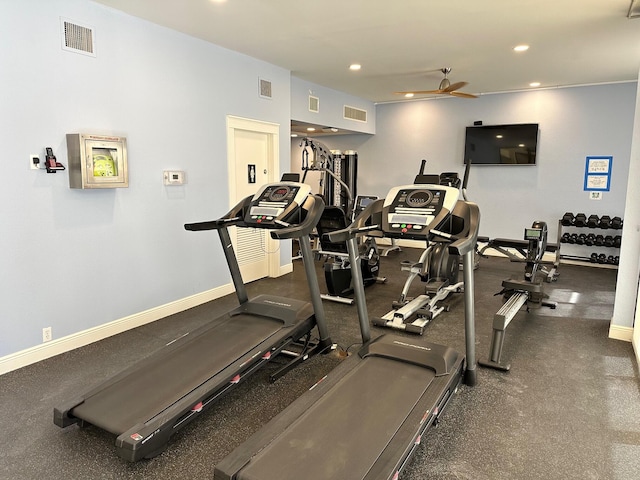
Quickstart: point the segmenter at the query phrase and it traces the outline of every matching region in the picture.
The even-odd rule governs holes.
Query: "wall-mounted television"
[[[469,161],[473,164],[484,165],[535,165],[538,135],[538,124],[511,124],[507,125],[494,125],[470,126],[466,128],[465,147],[465,163]]]

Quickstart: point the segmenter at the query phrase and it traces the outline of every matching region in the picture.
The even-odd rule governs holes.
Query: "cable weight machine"
[[[357,190],[357,152],[350,150],[343,153],[337,150],[331,150],[321,142],[306,137],[301,140],[302,154],[302,168],[303,172],[302,183],[306,181],[308,172],[313,171],[320,172],[320,195],[324,198],[326,207],[316,228],[319,238],[318,256],[325,258],[324,271],[328,294],[323,294],[322,299],[349,304],[354,304],[351,266],[345,242],[330,242],[324,234],[346,228],[369,200],[377,198],[356,196]],[[364,286],[386,282],[386,278],[379,276],[380,256],[374,238],[369,238],[359,239],[360,263]]]

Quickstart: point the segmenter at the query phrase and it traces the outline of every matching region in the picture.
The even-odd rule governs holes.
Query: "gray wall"
[[[626,206],[630,216],[626,221],[625,237],[627,242],[620,275],[624,275],[623,285],[618,280],[618,289],[627,285],[624,295],[618,295],[612,325],[632,327],[638,277],[638,237],[637,176],[638,126],[633,140],[634,117],[638,123],[637,90],[638,84],[631,83],[488,95],[472,100],[449,98],[434,100],[376,105],[377,135],[355,135],[324,137],[319,139],[331,149],[358,151],[358,193],[384,196],[390,186],[411,183],[419,168],[421,159],[428,159],[428,172],[457,171],[463,173],[464,139],[465,127],[480,119],[487,125],[505,123],[540,123],[538,166],[478,166],[472,169],[468,189],[469,198],[479,204],[482,214],[480,233],[491,237],[521,238],[525,227],[535,220],[544,220],[549,224],[551,241],[556,240],[557,220],[566,212],[625,216],[625,202],[628,184],[631,191]],[[613,171],[610,192],[604,193],[601,200],[591,200],[583,189],[586,155],[613,155]],[[613,254],[623,253],[615,249],[569,246],[564,244],[563,253],[589,256],[592,251]],[[294,140],[291,146],[292,167],[300,167],[300,144]],[[631,145],[635,145],[635,168],[630,171]]]
[[[390,186],[411,183],[418,171],[421,159],[428,159],[428,172],[463,171],[464,141],[465,127],[481,119],[485,125],[508,123],[539,123],[538,166],[476,166],[471,171],[468,189],[469,198],[479,204],[482,213],[481,234],[493,237],[521,238],[525,226],[537,219],[549,223],[551,238],[555,238],[558,220],[565,211],[622,216],[624,211],[635,106],[636,83],[570,88],[490,95],[473,100],[453,98],[376,105],[376,135],[355,135],[324,137],[319,139],[332,149],[357,150],[359,159],[358,193],[383,196]],[[598,201],[590,200],[583,189],[586,155],[610,155],[614,157],[611,190]],[[300,158],[299,146],[293,141],[291,160],[295,166]]]
[[[374,134],[376,127],[376,111],[374,103],[363,99],[356,98],[347,94],[300,79],[296,77],[291,77],[291,95],[292,99],[291,112],[291,120],[295,120],[325,126],[349,130],[354,132]],[[344,105],[367,111],[367,122],[344,118]],[[319,98],[319,112],[309,111],[309,95]]]
[[[0,357],[40,344],[43,327],[52,326],[54,340],[229,283],[229,276],[216,235],[186,233],[182,226],[184,222],[212,219],[226,212],[229,206],[227,179],[226,115],[235,115],[280,124],[280,171],[289,168],[290,72],[121,13],[86,0],[0,1],[0,131],[3,154],[3,185],[0,189]],[[129,148],[130,188],[96,191],[69,190],[67,172],[52,174],[28,169],[29,154],[44,154],[44,146],[52,146],[60,162],[67,164],[65,134],[79,132],[126,135]],[[60,16],[95,29],[97,58],[61,50]],[[166,169],[185,169],[189,183],[181,187],[163,187],[162,171]],[[258,77],[272,80],[274,99],[266,100],[258,97]],[[290,246],[284,245],[281,262],[290,263]]]

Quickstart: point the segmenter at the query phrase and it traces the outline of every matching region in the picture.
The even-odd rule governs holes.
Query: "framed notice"
[[[587,156],[586,160],[584,182],[584,191],[609,191],[610,189],[613,156]]]

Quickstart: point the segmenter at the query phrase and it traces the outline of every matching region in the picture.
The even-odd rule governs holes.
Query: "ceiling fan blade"
[[[426,94],[440,94],[447,93],[442,90],[435,90],[421,91],[413,90],[414,91],[393,92],[396,94],[404,94],[402,95],[411,94],[419,95]]]
[[[477,95],[467,93],[463,92],[451,91],[453,92],[448,92],[448,94],[454,96],[464,98],[478,98]]]
[[[469,82],[458,82],[448,86],[447,88],[443,89],[446,92],[452,92],[461,88],[469,84],[467,83]]]

